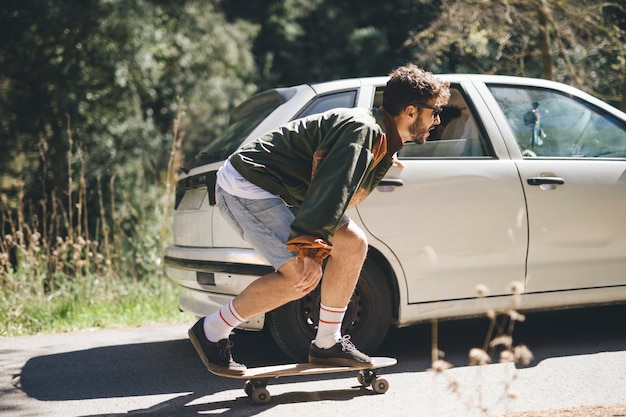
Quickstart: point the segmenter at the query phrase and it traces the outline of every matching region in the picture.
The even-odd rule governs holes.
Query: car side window
[[[528,158],[541,157],[580,158],[626,158],[626,124],[591,104],[561,92],[553,90],[522,86],[515,87],[491,85],[489,88],[505,115],[524,157]]]
[[[298,118],[304,117],[315,114],[322,113],[334,108],[350,108],[354,107],[356,103],[357,91],[355,90],[349,90],[336,93],[318,96],[310,103],[305,108],[297,117]]]
[[[430,134],[426,143],[420,144],[407,143],[398,153],[398,157],[407,159],[418,158],[458,158],[491,157],[493,153],[479,125],[469,102],[458,85],[451,85],[451,96],[447,106],[445,106],[440,116],[441,122]]]

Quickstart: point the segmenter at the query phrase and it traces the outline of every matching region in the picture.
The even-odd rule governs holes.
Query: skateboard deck
[[[266,387],[270,379],[289,376],[298,376],[357,371],[358,371],[357,380],[363,387],[367,387],[371,386],[374,391],[380,394],[385,393],[388,389],[389,385],[387,380],[378,376],[378,372],[382,368],[395,365],[398,361],[394,358],[386,357],[372,357],[372,363],[361,366],[326,366],[317,364],[303,363],[276,365],[248,368],[243,374],[233,374],[209,369],[213,374],[224,377],[236,379],[245,379],[244,390],[254,403],[259,404],[267,404],[272,397]]]

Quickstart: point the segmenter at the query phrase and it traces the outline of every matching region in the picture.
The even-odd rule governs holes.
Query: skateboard
[[[289,376],[297,376],[344,372],[354,371],[358,371],[357,379],[360,385],[364,387],[372,387],[373,391],[379,394],[385,393],[389,389],[389,384],[387,380],[378,376],[380,369],[385,367],[394,366],[397,362],[396,358],[384,357],[372,357],[373,363],[361,366],[326,366],[317,364],[305,363],[301,363],[266,366],[249,368],[242,374],[223,373],[216,370],[209,370],[214,374],[220,376],[229,378],[246,380],[243,388],[248,397],[256,404],[260,405],[269,403],[271,396],[266,387],[270,379]]]

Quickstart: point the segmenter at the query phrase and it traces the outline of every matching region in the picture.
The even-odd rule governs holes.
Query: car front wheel
[[[378,266],[371,262],[366,262],[361,272],[360,277],[349,304],[342,326],[342,334],[349,334],[352,340],[359,350],[365,353],[370,354],[376,350],[385,338],[392,319],[392,301],[391,292],[384,275]],[[268,328],[277,344],[289,357],[298,362],[306,362],[310,343],[315,337],[319,320],[320,286],[301,299],[294,301],[268,313]]]

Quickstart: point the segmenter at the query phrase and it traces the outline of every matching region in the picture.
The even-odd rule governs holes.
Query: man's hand
[[[304,257],[303,260],[304,265],[303,266],[302,278],[299,282],[295,284],[295,289],[303,294],[307,294],[314,290],[320,281],[322,277],[322,266],[313,259],[308,257]]]

